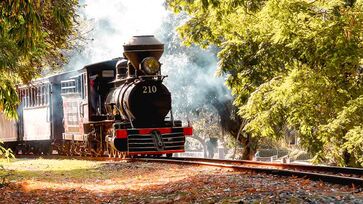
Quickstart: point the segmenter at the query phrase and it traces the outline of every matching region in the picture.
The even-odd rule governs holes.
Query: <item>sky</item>
[[[86,33],[86,42],[87,40],[86,50],[79,56],[75,56],[71,59],[70,66],[74,66],[70,69],[77,69],[82,68],[84,64],[88,64],[94,62],[101,61],[117,57],[122,56],[123,49],[122,45],[135,35],[154,35],[160,27],[164,18],[168,12],[163,5],[163,0],[84,0],[80,2],[82,6],[79,13],[81,20],[87,24],[82,26],[82,33]]]

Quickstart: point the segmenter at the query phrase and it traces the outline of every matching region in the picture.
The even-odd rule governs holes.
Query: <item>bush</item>
[[[9,162],[11,158],[15,158],[15,157],[11,149],[10,148],[6,148],[3,146],[3,142],[0,141],[0,158],[4,158]],[[7,179],[11,174],[6,170],[2,164],[0,164],[0,188],[8,184]]]
[[[15,158],[15,157],[12,150],[10,148],[6,148],[3,146],[3,142],[1,140],[0,143],[0,158],[4,158],[8,160],[8,162],[9,162],[11,158]]]

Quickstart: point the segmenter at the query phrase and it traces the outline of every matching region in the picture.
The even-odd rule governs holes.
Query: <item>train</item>
[[[17,87],[21,103],[18,108],[19,121],[7,120],[0,112],[0,140],[16,154],[50,154],[90,156],[131,157],[135,156],[170,157],[175,153],[184,152],[186,136],[193,136],[193,129],[189,122],[183,126],[182,121],[174,119],[172,108],[172,100],[170,92],[163,82],[167,76],[162,75],[160,59],[164,51],[164,45],[152,35],[145,35],[141,36],[134,36],[123,45],[124,50],[123,57],[116,58],[84,66],[82,69],[61,73],[35,80],[28,84],[24,84]]]

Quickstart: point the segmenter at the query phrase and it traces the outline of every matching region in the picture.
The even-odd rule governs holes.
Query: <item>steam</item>
[[[137,35],[154,34],[159,27],[163,17],[167,13],[163,6],[163,1],[159,0],[130,0],[126,1],[116,0],[80,0],[81,7],[79,13],[81,25],[81,33],[86,37],[86,44],[80,53],[74,53],[66,69],[68,70],[81,69],[84,65],[106,60],[122,56],[123,49],[122,45],[132,36]]]
[[[173,105],[176,115],[184,119],[187,117],[191,117],[192,113],[201,108],[206,109],[210,112],[217,113],[213,105],[217,102],[220,103],[231,99],[230,93],[224,85],[225,78],[221,77],[214,77],[217,65],[216,48],[211,48],[204,50],[195,46],[187,47],[183,46],[175,29],[189,17],[184,14],[175,15],[169,12],[163,19],[160,29],[156,35],[165,45],[165,51],[161,60],[163,64],[162,69],[163,73],[169,76],[166,80],[166,84],[172,93],[173,99]]]
[[[224,79],[215,77],[214,73],[217,66],[216,50],[212,48],[208,50],[202,50],[197,47],[183,47],[175,29],[189,17],[184,14],[175,15],[165,9],[163,0],[132,0],[127,1],[115,0],[81,0],[82,7],[79,12],[82,24],[82,31],[85,35],[86,39],[86,43],[81,52],[75,52],[71,58],[70,63],[66,66],[66,70],[71,70],[80,69],[86,65],[122,56],[123,49],[123,45],[131,36],[138,35],[155,35],[159,40],[165,44],[165,51],[161,60],[162,64],[162,74],[170,76],[164,80],[172,95],[173,99],[173,105],[175,116],[185,121],[192,111],[202,107],[213,111],[212,105],[213,101],[221,101],[230,99],[230,94],[224,86]]]

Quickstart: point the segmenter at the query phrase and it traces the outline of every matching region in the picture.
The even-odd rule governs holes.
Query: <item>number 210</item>
[[[154,84],[153,86],[143,86],[143,93],[156,93],[157,92],[157,88]]]

